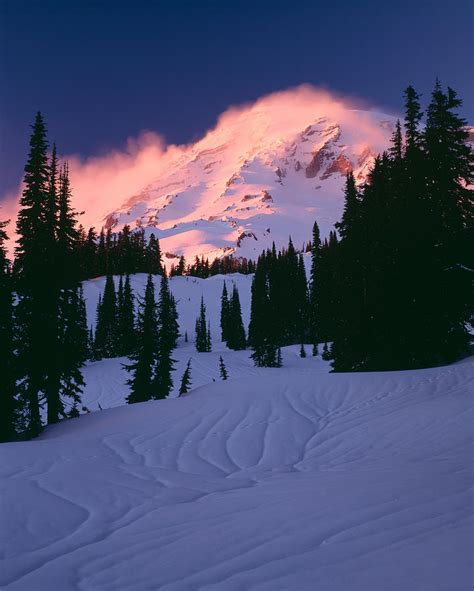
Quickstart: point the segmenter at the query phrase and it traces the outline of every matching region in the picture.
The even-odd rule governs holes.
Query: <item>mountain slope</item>
[[[327,234],[342,212],[343,198],[342,189],[346,171],[353,169],[359,183],[365,179],[376,154],[387,147],[395,122],[393,117],[385,114],[354,109],[349,105],[326,94],[304,87],[263,98],[252,105],[231,111],[222,116],[217,126],[198,142],[188,146],[170,148],[156,164],[156,180],[120,201],[98,221],[97,225],[118,228],[126,223],[147,228],[148,232],[156,228],[168,261],[183,253],[188,260],[201,253],[210,258],[228,253],[254,258],[274,241],[279,246],[286,244],[290,234],[298,246],[310,239],[313,220],[318,219],[323,235]]]

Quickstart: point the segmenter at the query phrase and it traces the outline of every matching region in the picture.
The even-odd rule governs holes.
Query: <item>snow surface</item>
[[[175,354],[178,361],[177,382],[188,359],[192,358],[193,389],[184,397],[125,406],[123,358],[87,364],[85,403],[90,409],[105,408],[49,428],[35,441],[0,445],[1,551],[0,588],[25,591],[153,591],[236,590],[407,591],[466,591],[473,586],[473,482],[474,357],[448,367],[414,371],[331,375],[321,357],[300,359],[297,346],[283,349],[283,369],[256,369],[251,364],[248,351],[231,352],[218,342],[217,320],[223,276],[204,280],[174,278],[170,283],[179,303],[182,326],[191,335],[202,292],[210,312],[215,341],[213,353],[196,353],[191,344],[181,342]],[[250,277],[235,275],[224,279],[238,282],[246,322],[248,320]],[[93,312],[103,279],[85,284],[89,313]],[[230,378],[226,383],[218,379],[218,355],[223,354]],[[145,276],[133,276],[134,289],[144,288]]]

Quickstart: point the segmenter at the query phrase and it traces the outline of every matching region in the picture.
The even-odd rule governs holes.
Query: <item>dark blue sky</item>
[[[20,181],[27,152],[29,126],[38,108],[44,112],[50,134],[62,153],[77,153],[87,156],[123,146],[127,138],[146,128],[162,133],[171,143],[193,140],[214,124],[218,115],[230,105],[251,100],[269,92],[307,82],[359,97],[394,111],[402,108],[401,92],[411,82],[427,99],[436,76],[456,89],[465,102],[463,115],[474,122],[473,69],[473,0],[397,0],[277,1],[221,1],[101,0],[0,0],[0,196]]]

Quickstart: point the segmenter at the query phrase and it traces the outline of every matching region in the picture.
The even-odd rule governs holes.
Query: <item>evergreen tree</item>
[[[230,327],[229,318],[229,307],[230,307],[226,283],[224,280],[221,301],[221,314],[220,318],[221,334],[221,339],[223,342],[227,342],[229,338]]]
[[[337,229],[338,229],[339,233],[342,238],[346,237],[356,225],[359,216],[360,208],[360,199],[356,185],[354,176],[352,170],[347,174],[344,195],[345,195],[344,208],[341,221],[335,224]]]
[[[137,337],[136,348],[131,357],[133,363],[123,366],[127,371],[131,373],[131,378],[126,382],[130,387],[131,391],[127,399],[128,404],[150,400],[152,397],[152,391],[153,369],[155,364],[158,348],[158,324],[157,307],[155,299],[155,291],[152,276],[150,273],[147,283],[143,300],[139,299],[139,303],[137,321]]]
[[[208,321],[208,324],[206,336],[206,350],[207,352],[211,352],[212,348],[211,329],[210,328],[210,321]]]
[[[150,236],[146,250],[146,259],[147,271],[153,274],[158,274],[162,275],[163,273],[162,255],[160,247],[159,241],[152,232]]]
[[[130,275],[127,275],[123,284],[122,276],[120,277],[118,303],[118,314],[117,327],[118,335],[117,354],[120,356],[127,356],[131,355],[135,348],[136,337],[135,330],[135,316],[134,297],[130,280]]]
[[[278,348],[277,352],[276,359],[275,367],[280,368],[283,366],[282,355],[281,348]]]
[[[223,359],[221,355],[219,358],[219,364],[220,376],[222,380],[227,380],[228,378],[228,373]]]
[[[21,382],[22,396],[28,408],[26,415],[26,431],[29,436],[36,436],[41,429],[40,406],[40,398],[44,390],[51,351],[50,344],[54,341],[56,321],[52,311],[55,302],[53,268],[51,264],[54,245],[48,229],[50,197],[49,192],[50,168],[48,164],[46,130],[41,113],[37,113],[30,141],[30,153],[25,167],[24,186],[17,222],[17,241],[15,266],[17,278],[16,286],[19,299],[16,309],[18,321],[21,325],[21,334],[19,340],[19,366],[22,370],[20,378]]]
[[[191,370],[191,360],[188,360],[188,362],[185,370],[182,377],[179,392],[179,396],[188,393],[191,385],[190,368]]]
[[[106,245],[104,228],[102,229],[99,236],[99,242],[97,248],[96,260],[98,276],[103,276],[107,274],[109,269],[108,250]]]
[[[13,303],[12,280],[9,262],[7,258],[5,243],[8,238],[5,229],[8,222],[0,222],[0,373],[2,385],[0,391],[0,442],[11,441],[16,438],[18,425],[18,404],[16,398],[16,383],[17,371],[14,338],[15,329],[14,324],[14,308]]]
[[[58,318],[60,330],[59,335],[58,359],[59,375],[59,393],[56,410],[58,415],[53,418],[53,422],[58,421],[60,417],[77,416],[78,412],[77,406],[81,404],[81,394],[84,386],[84,382],[81,370],[85,357],[87,348],[87,326],[84,316],[86,310],[81,287],[74,289],[64,289],[61,293]],[[66,401],[73,405],[69,414],[66,409]]]
[[[410,157],[413,151],[417,151],[420,147],[421,141],[420,122],[423,115],[420,106],[419,95],[412,86],[408,86],[405,91],[405,119],[404,124],[406,136],[405,137],[407,156]]]
[[[97,316],[97,321],[95,333],[95,359],[108,358],[116,356],[117,316],[117,305],[114,281],[112,275],[107,275],[106,282],[103,295],[99,305]]]
[[[207,331],[206,306],[205,306],[203,297],[201,297],[200,312],[199,316],[196,321],[195,326],[195,344],[197,352],[207,352],[209,349],[209,343]]]
[[[77,212],[72,208],[71,201],[72,198],[69,177],[69,171],[68,164],[64,163],[59,178],[58,208],[57,221],[57,239],[58,265],[60,265],[61,281],[63,285],[76,287],[79,279],[76,256],[76,246],[79,239],[78,229],[76,228],[77,222]]]
[[[172,352],[176,345],[179,334],[176,309],[173,297],[169,289],[169,281],[165,272],[161,279],[160,294],[158,308],[158,339],[157,362],[154,376],[152,384],[152,397],[156,399],[163,399],[167,397],[173,388],[172,372],[175,361],[172,357]]]
[[[319,226],[315,220],[313,227],[311,247],[311,266],[309,286],[310,330],[310,336],[314,347],[318,341],[318,311],[317,306],[318,300],[319,278],[321,255],[321,242]]]
[[[228,332],[227,339],[227,344],[230,349],[237,350],[243,350],[246,346],[246,339],[245,330],[243,325],[240,301],[239,294],[236,286],[234,283],[231,299],[228,303],[227,314],[227,325],[226,327]]]

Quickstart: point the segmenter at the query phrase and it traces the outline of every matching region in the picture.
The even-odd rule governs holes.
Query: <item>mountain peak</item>
[[[274,241],[278,248],[286,243],[290,234],[298,246],[309,239],[313,222],[317,220],[324,237],[342,213],[344,176],[352,169],[359,183],[365,180],[375,155],[387,147],[396,121],[391,115],[358,109],[326,92],[305,86],[264,97],[252,104],[231,109],[220,117],[216,126],[195,143],[185,146],[169,146],[156,160],[156,173],[149,182],[145,180],[127,195],[117,196],[115,204],[95,221],[95,225],[118,229],[125,224],[158,234],[169,263],[182,254],[190,261],[197,255],[211,258],[231,254],[254,259]]]

